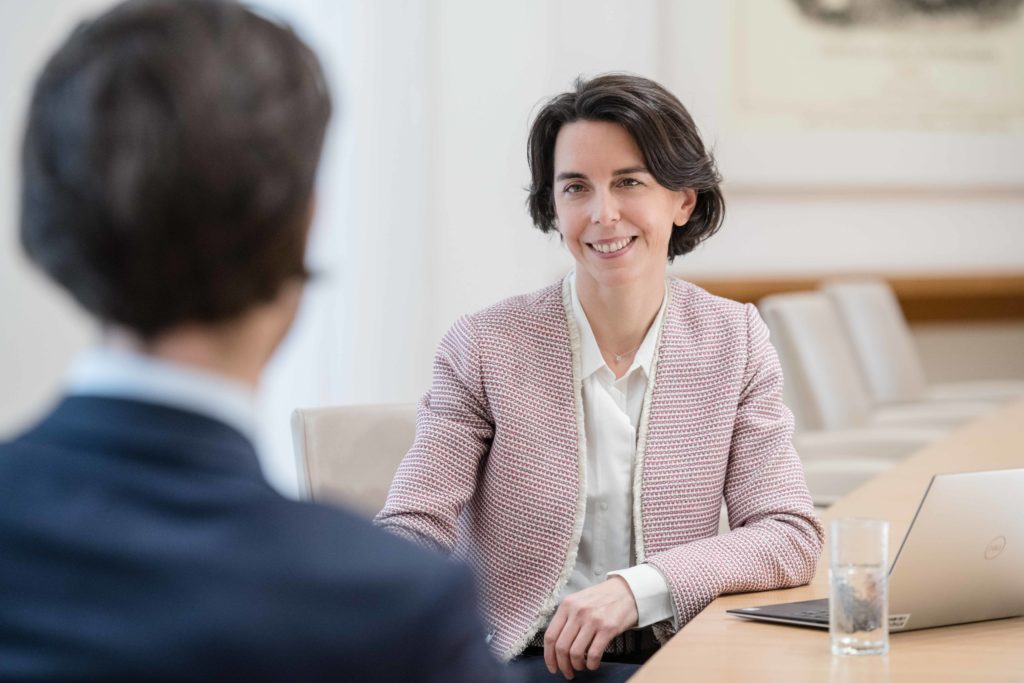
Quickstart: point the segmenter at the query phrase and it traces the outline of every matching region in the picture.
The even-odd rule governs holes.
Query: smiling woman
[[[792,443],[792,417],[781,401],[781,370],[755,308],[716,297],[691,284],[666,278],[666,265],[717,231],[725,211],[717,171],[682,103],[655,82],[632,75],[610,74],[585,81],[545,104],[532,125],[528,146],[532,178],[528,206],[535,225],[542,231],[558,230],[577,267],[564,280],[537,292],[509,299],[458,321],[443,339],[435,359],[433,384],[420,403],[415,442],[399,469],[378,523],[400,535],[470,561],[476,572],[496,654],[568,678],[604,665],[602,681],[626,677],[673,633],[721,593],[805,584],[813,575],[823,536]],[[723,501],[729,510],[730,534],[716,535]]]

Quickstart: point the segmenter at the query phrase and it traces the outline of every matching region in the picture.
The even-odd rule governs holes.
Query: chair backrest
[[[304,498],[322,502],[340,502],[369,516],[377,513],[383,506],[396,469],[414,441],[416,404],[391,404],[370,406],[346,406],[294,410],[291,419],[292,436],[299,474],[300,493]]]
[[[923,399],[927,392],[927,380],[909,329],[895,294],[885,280],[864,278],[856,280],[839,280],[827,282],[822,288],[830,297],[848,332],[871,397],[876,403],[917,401]]]
[[[799,430],[826,430],[858,427],[867,423],[871,410],[871,403],[853,351],[846,337],[845,329],[827,296],[820,292],[798,292],[772,295],[761,300],[759,308],[771,334],[771,338],[778,352],[785,379],[785,400],[794,413]]]

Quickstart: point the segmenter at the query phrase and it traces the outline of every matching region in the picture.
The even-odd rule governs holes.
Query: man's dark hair
[[[21,241],[30,258],[103,322],[124,326],[148,339],[185,322],[211,324],[232,320],[256,305],[272,300],[287,281],[305,276],[304,249],[315,176],[331,106],[318,58],[292,31],[227,0],[133,0],[77,27],[46,65],[35,85],[22,152]]]
[[[628,131],[639,147],[649,171],[662,186],[675,191],[692,188],[696,193],[696,205],[686,225],[674,227],[667,254],[668,260],[688,253],[718,230],[724,217],[725,205],[719,185],[721,180],[712,156],[704,147],[692,118],[678,99],[656,82],[636,75],[611,73],[588,80],[578,77],[573,90],[554,97],[544,105],[533,122],[528,139],[528,159],[532,177],[527,204],[533,222],[543,233],[555,230],[557,221],[553,192],[555,143],[562,125],[582,120],[618,123]]]

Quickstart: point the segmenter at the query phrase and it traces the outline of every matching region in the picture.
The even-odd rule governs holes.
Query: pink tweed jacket
[[[435,358],[433,383],[419,404],[415,443],[399,468],[377,523],[390,531],[468,561],[475,569],[493,651],[505,660],[518,655],[550,617],[575,564],[586,501],[586,447],[582,416],[579,331],[571,314],[567,282],[512,298],[458,321],[443,338]],[[813,577],[823,538],[792,441],[793,418],[782,402],[782,378],[778,360],[755,308],[713,296],[694,285],[673,279],[638,434],[634,487],[634,523],[637,561],[652,564],[667,578],[678,623],[684,625],[721,593],[765,590],[804,584]],[[731,532],[717,536],[720,507],[727,504]],[[670,621],[655,626],[661,640],[673,635]]]

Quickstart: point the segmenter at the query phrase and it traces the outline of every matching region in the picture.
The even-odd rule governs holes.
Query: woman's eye
[[[643,184],[636,179],[632,178],[625,178],[620,181],[620,185],[624,187],[635,187],[640,186]]]
[[[582,191],[585,189],[583,185],[579,183],[573,183],[568,185],[563,188],[563,192],[570,194],[574,194]]]

